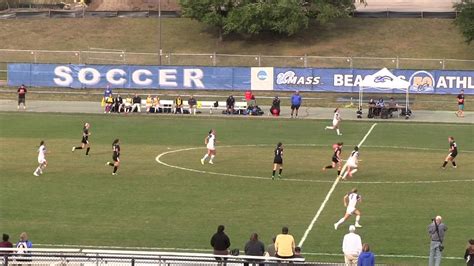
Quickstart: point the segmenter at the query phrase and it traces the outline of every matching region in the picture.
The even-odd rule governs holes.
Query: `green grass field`
[[[33,244],[78,245],[196,249],[210,249],[209,240],[218,224],[225,224],[233,247],[242,249],[251,232],[258,232],[265,244],[287,224],[298,243],[334,182],[336,175],[334,171],[321,172],[321,168],[329,163],[332,155],[331,144],[344,140],[343,157],[347,158],[352,147],[360,142],[373,124],[364,122],[343,122],[342,127],[343,136],[337,137],[334,132],[322,129],[329,121],[217,118],[80,115],[13,113],[0,113],[0,185],[0,228],[15,240],[21,231],[27,231]],[[360,150],[362,161],[353,181],[339,183],[303,246],[303,252],[308,260],[342,262],[343,256],[319,255],[313,253],[341,254],[341,240],[353,218],[335,232],[333,225],[345,211],[341,198],[353,187],[357,187],[363,198],[361,223],[364,227],[358,230],[364,242],[370,243],[379,263],[427,265],[425,258],[398,257],[404,255],[427,256],[429,244],[426,227],[434,215],[441,214],[448,227],[444,257],[462,257],[468,239],[473,237],[472,216],[474,209],[472,198],[474,159],[474,125],[395,123],[378,123]],[[201,165],[199,161],[205,151],[203,140],[210,128],[217,129],[218,153],[214,165]],[[271,181],[270,177],[274,146],[279,140],[285,144],[285,168],[282,180]],[[448,149],[447,138],[450,134],[455,137],[459,147],[458,168],[439,169]],[[47,141],[49,165],[41,177],[31,175],[36,166],[37,147],[41,139]],[[115,137],[121,139],[122,163],[117,176],[111,176],[111,167],[103,165],[111,158],[111,143]],[[82,124],[86,121],[91,123],[91,155],[87,158],[82,150],[71,153],[71,146],[80,144]],[[462,265],[461,259],[445,259],[442,265]],[[160,157],[163,162],[183,169],[173,168],[157,163],[156,156],[165,152],[171,152]]]

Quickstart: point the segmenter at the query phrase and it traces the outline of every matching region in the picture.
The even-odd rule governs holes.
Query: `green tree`
[[[467,1],[462,1],[462,2],[455,5],[455,8],[457,12],[459,12],[457,17],[455,21],[456,25],[458,26],[465,38],[467,43],[470,44],[474,39],[474,1],[470,0],[465,0]]]
[[[241,0],[180,0],[183,16],[192,18],[219,29],[219,35],[233,33],[256,35],[262,32],[271,32],[290,36],[308,27],[310,19],[316,19],[319,23],[323,24],[335,18],[347,16],[355,9],[352,0]]]

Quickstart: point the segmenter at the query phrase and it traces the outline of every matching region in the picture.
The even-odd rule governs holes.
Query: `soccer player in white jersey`
[[[209,157],[210,157],[209,164],[213,164],[213,160],[216,154],[216,133],[214,129],[211,129],[209,132],[208,136],[205,139],[205,143],[208,151],[207,152],[201,160],[201,164],[203,164],[204,166],[205,160]]]
[[[326,125],[325,130],[329,129],[333,130],[335,129],[337,133],[338,136],[342,135],[342,133],[340,133],[339,126],[341,120],[342,120],[339,112],[339,108],[337,108],[334,110],[333,125],[334,126],[327,126]]]
[[[352,177],[354,173],[355,173],[359,170],[357,169],[358,167],[359,157],[358,146],[355,146],[353,152],[352,150],[351,155],[349,158],[347,162],[347,168],[342,177],[343,180],[345,180],[347,176]]]
[[[349,218],[352,214],[356,214],[355,225],[357,227],[362,227],[359,223],[361,213],[356,207],[356,206],[360,201],[361,203],[361,197],[357,192],[357,188],[353,188],[349,193],[345,195],[343,201],[344,201],[344,205],[346,208],[346,212],[344,216],[337,223],[333,224],[336,231],[340,225]]]
[[[38,161],[39,165],[34,172],[33,175],[38,176],[42,174],[43,173],[43,169],[45,169],[47,165],[46,154],[46,148],[45,143],[43,140],[40,142],[40,146],[38,149]]]

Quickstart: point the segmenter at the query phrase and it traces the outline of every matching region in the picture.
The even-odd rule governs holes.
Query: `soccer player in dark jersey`
[[[448,139],[450,147],[449,149],[449,153],[445,159],[445,160],[442,167],[444,170],[447,164],[449,160],[450,161],[452,162],[452,166],[453,168],[457,168],[456,162],[454,160],[458,153],[457,146],[457,145],[453,137],[451,135]]]
[[[333,145],[334,155],[333,153],[332,160],[332,164],[327,166],[321,169],[324,171],[327,169],[335,168],[337,164],[338,175],[339,177],[342,167],[342,163],[341,154],[342,150],[343,142],[338,142],[338,143]]]
[[[274,157],[272,179],[276,178],[275,177],[275,173],[278,167],[279,171],[278,177],[281,178],[281,176],[283,168],[283,146],[281,142],[279,142],[274,152]]]
[[[83,149],[87,148],[86,151],[86,155],[89,155],[90,148],[89,137],[91,134],[89,131],[90,125],[89,123],[85,123],[83,129],[83,133],[81,142],[81,146],[76,147],[72,147],[72,152],[73,152],[77,149]]]
[[[114,167],[112,175],[117,175],[117,170],[120,165],[120,146],[119,139],[115,139],[112,144],[113,152],[113,157],[112,155],[113,160],[113,164],[112,162],[107,162],[106,165]]]
[[[27,90],[25,86],[25,85],[22,84],[18,89],[17,91],[18,93],[18,104],[17,109],[20,109],[20,104],[23,104],[23,108],[25,111],[26,107],[26,96]]]
[[[459,117],[464,117],[464,105],[465,99],[464,94],[464,90],[462,90],[461,89],[460,94],[457,95],[458,108],[458,112],[457,110],[456,114]]]

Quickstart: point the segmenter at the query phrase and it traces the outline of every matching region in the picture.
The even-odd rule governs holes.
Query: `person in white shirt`
[[[358,170],[359,154],[359,150],[358,146],[355,146],[353,151],[352,151],[350,156],[347,162],[347,168],[342,177],[343,180],[345,180],[347,176],[352,177],[354,173],[356,173]]]
[[[205,143],[208,151],[207,152],[201,160],[201,164],[203,164],[204,166],[205,160],[209,157],[210,157],[209,164],[213,164],[213,160],[216,154],[216,133],[214,129],[211,129],[209,132],[208,136],[205,139]]]
[[[342,135],[342,133],[340,133],[339,126],[340,121],[342,120],[339,112],[339,108],[337,108],[334,110],[333,125],[334,126],[327,126],[326,125],[325,130],[329,129],[333,130],[335,129],[337,133],[338,136]]]
[[[344,236],[342,245],[342,249],[344,254],[345,264],[347,266],[356,266],[358,261],[359,254],[361,253],[362,249],[362,244],[361,237],[357,234],[355,232],[356,228],[354,225],[350,225],[352,226],[349,226],[349,233]]]
[[[346,212],[344,216],[336,223],[334,225],[335,230],[337,230],[338,226],[346,221],[352,214],[356,214],[355,226],[358,227],[362,227],[359,223],[361,212],[356,208],[357,202],[358,204],[361,200],[361,196],[356,192],[358,192],[357,188],[353,188],[349,193],[344,196],[343,201],[344,201],[344,205],[346,208]]]
[[[46,148],[45,143],[43,140],[40,142],[40,146],[38,149],[38,161],[39,165],[34,172],[33,175],[38,176],[42,174],[47,165],[46,154]]]

